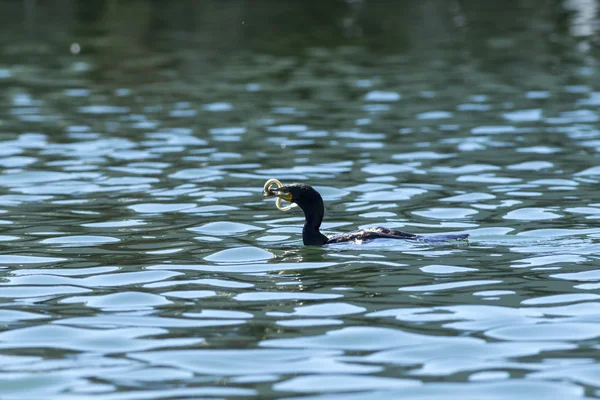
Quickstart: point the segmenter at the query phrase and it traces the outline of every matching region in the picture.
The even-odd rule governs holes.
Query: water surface
[[[0,228],[0,369],[0,391],[5,399],[185,399],[189,398],[418,399],[578,399],[599,397],[600,302],[598,160],[600,141],[595,2],[571,1],[535,9],[526,0],[500,4],[433,1],[376,5],[365,2],[304,2],[302,6],[278,2],[149,2],[8,2],[0,5]],[[284,182],[309,182],[322,193],[327,209],[323,230],[329,234],[380,225],[421,233],[469,232],[470,243],[433,244],[388,240],[323,247],[303,247],[301,237],[303,218],[298,207],[283,214],[261,196],[262,184],[273,176]]]

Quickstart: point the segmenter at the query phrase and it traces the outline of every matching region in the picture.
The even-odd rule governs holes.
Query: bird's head
[[[286,201],[297,205],[304,210],[323,208],[323,201],[321,195],[313,188],[310,185],[301,183],[293,183],[288,185],[282,186],[271,190],[273,195]]]

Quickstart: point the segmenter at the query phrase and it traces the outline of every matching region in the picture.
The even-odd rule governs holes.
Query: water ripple
[[[0,3],[2,37],[0,75],[3,97],[0,143],[0,323],[2,399],[316,398],[321,399],[582,399],[599,395],[597,358],[600,341],[599,203],[597,199],[600,141],[597,54],[584,39],[595,31],[583,2],[555,2],[539,6],[469,9],[469,28],[476,27],[476,36],[446,27],[460,25],[462,14],[439,7],[412,7],[393,1],[374,10],[370,2],[320,2],[321,15],[342,17],[342,25],[310,16],[311,5],[287,10],[284,2],[267,0],[269,7],[240,8],[238,19],[211,6],[186,14],[186,24],[176,22],[182,11],[170,2],[112,2],[110,10],[82,5],[79,13],[53,12],[54,25],[83,27],[83,35],[49,26],[39,1],[22,8]],[[388,239],[323,247],[302,245],[303,213],[299,207],[283,214],[261,196],[262,185],[269,178],[311,184],[321,193],[326,210],[321,229],[328,234],[382,225],[422,235],[467,229],[469,242],[430,243]],[[109,33],[85,28],[87,20],[116,22]],[[436,21],[432,24],[389,23],[386,16],[408,15],[407,21]],[[540,34],[538,26],[561,46],[537,46]],[[122,29],[113,17],[131,15],[139,22]],[[548,74],[539,60],[567,60]],[[23,35],[19,26],[43,27],[44,35]],[[252,40],[238,41],[250,27]],[[494,26],[508,26],[499,38]],[[483,43],[493,51],[472,51]],[[273,36],[273,15],[280,29]]]
[[[328,351],[310,351],[299,349],[290,350],[280,349],[248,349],[244,350],[224,350],[160,351],[129,354],[129,357],[146,361],[154,364],[171,366],[192,371],[198,374],[214,374],[224,376],[262,374],[334,373],[366,373],[380,371],[380,367],[348,364],[338,361],[334,358],[340,352]]]

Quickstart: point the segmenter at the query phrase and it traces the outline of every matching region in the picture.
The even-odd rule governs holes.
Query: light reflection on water
[[[352,36],[360,31],[353,12],[381,22],[384,33],[364,32],[362,41],[306,46],[288,52],[294,36],[259,38],[232,49],[232,31],[214,40],[224,48],[218,56],[197,41],[198,33],[161,28],[155,48],[118,30],[108,46],[95,36],[79,38],[81,54],[63,57],[73,40],[52,34],[37,47],[14,32],[0,41],[2,101],[0,120],[0,321],[4,327],[0,334],[0,389],[3,398],[254,398],[379,399],[383,398],[540,399],[594,398],[600,390],[597,352],[600,347],[600,270],[597,265],[600,205],[596,195],[600,169],[596,153],[599,147],[597,73],[581,47],[564,45],[576,41],[557,27],[558,49],[540,44],[531,52],[519,31],[501,33],[470,22],[468,36],[487,38],[485,51],[445,23],[461,20],[513,19],[515,10],[469,12],[448,7],[448,16],[411,8],[408,15],[435,15],[445,22],[433,26],[434,41],[424,44],[415,23],[391,30],[388,19],[366,4],[344,4]],[[263,182],[269,178],[312,183],[322,194],[328,211],[322,228],[328,233],[382,225],[418,233],[470,232],[469,244],[430,244],[388,240],[313,248],[301,246],[302,215],[298,208],[283,214],[261,196]],[[549,74],[539,60],[555,57],[558,50],[557,73]],[[388,41],[410,31],[412,49]],[[164,5],[164,21],[178,21],[177,10]],[[137,2],[138,11],[156,12],[152,2]],[[529,31],[529,41],[541,40],[538,31]],[[7,15],[22,12],[3,4]],[[581,12],[578,1],[566,8]],[[515,50],[523,60],[509,57]]]

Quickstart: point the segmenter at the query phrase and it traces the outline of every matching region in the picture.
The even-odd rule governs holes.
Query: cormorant
[[[296,183],[284,186],[274,178],[265,183],[264,197],[277,196],[277,208],[286,210],[292,207],[281,207],[279,198],[294,203],[302,209],[305,215],[305,222],[302,233],[304,245],[320,245],[349,242],[365,241],[382,238],[391,239],[400,239],[431,242],[443,242],[451,240],[466,240],[469,234],[428,235],[426,236],[413,234],[385,227],[378,227],[338,234],[331,237],[322,234],[319,229],[324,216],[324,204],[320,194],[308,184]],[[270,189],[273,183],[277,184],[278,188]]]

